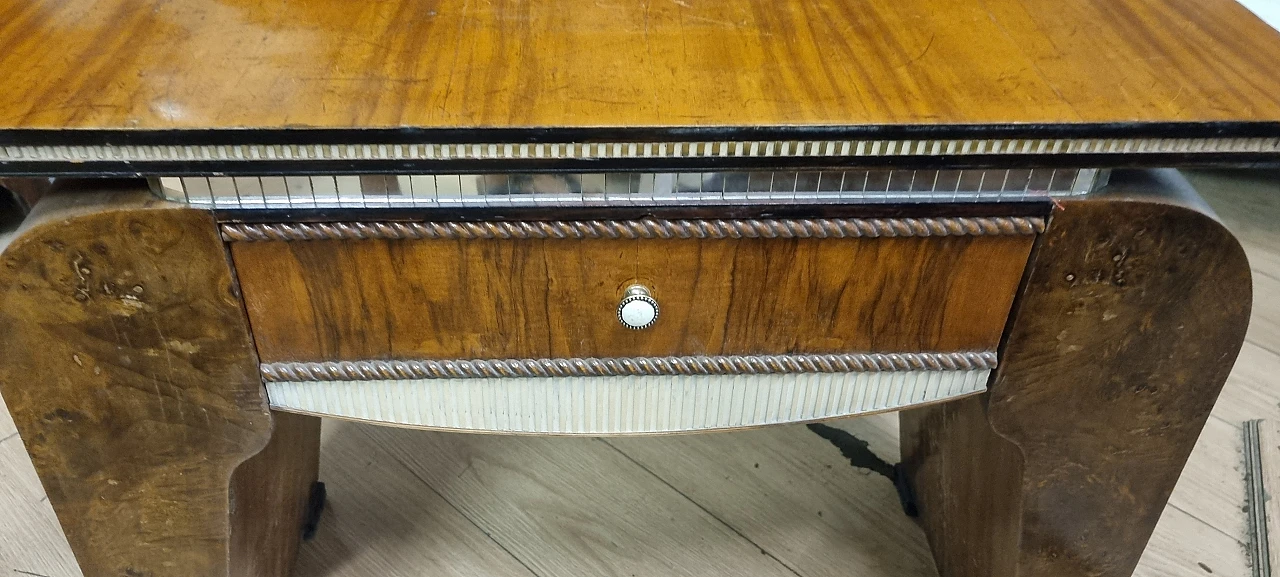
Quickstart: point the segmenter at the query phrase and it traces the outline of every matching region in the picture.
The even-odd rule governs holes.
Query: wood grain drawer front
[[[230,246],[263,362],[383,359],[455,359],[576,358],[995,350],[1033,242],[1033,234],[888,238],[552,239],[381,239],[236,242]],[[662,308],[655,326],[631,331],[620,324],[615,311],[626,287],[636,282],[649,287]]]

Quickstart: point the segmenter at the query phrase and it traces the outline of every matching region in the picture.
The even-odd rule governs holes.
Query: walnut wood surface
[[[54,192],[43,199],[3,254],[0,280],[0,389],[85,576],[230,577],[228,558],[233,540],[228,486],[233,469],[268,443],[272,426],[247,324],[224,249],[211,214],[157,201],[145,191],[97,183],[83,189]],[[289,548],[257,553],[268,557]]]
[[[1014,577],[1028,574],[1018,572],[1019,542],[1023,501],[1019,489],[1023,478],[1022,455],[1017,446],[990,429],[986,413],[987,395],[899,412],[903,467],[909,471],[918,506],[922,514],[920,520],[929,538],[940,577]],[[1098,513],[1081,511],[1074,514],[1084,515]]]
[[[320,418],[277,412],[272,412],[273,428],[271,440],[265,448],[238,467],[231,479],[231,526],[230,575],[237,577],[286,577],[292,570],[307,517],[312,488],[318,478],[320,441]]]
[[[943,577],[1066,577],[1070,576],[1127,577],[1133,571],[1242,344],[1251,304],[1250,270],[1242,249],[1224,227],[1197,205],[1185,182],[1166,173],[1151,173],[1138,180],[1113,182],[1111,193],[1092,200],[1063,201],[1041,239],[988,395],[953,405],[904,412],[903,456],[919,498],[924,522]]]
[[[996,347],[1034,236],[866,239],[574,240],[368,240],[231,243],[233,255],[263,362],[379,359],[612,357],[686,355],[992,350]],[[660,318],[653,327],[638,332],[624,328],[615,315],[625,287],[637,282],[649,287],[660,304]]]
[[[493,2],[396,0],[387,2],[222,0],[36,0],[10,3],[0,11],[0,69],[13,89],[0,93],[0,128],[155,128],[740,126],[812,124],[853,125],[881,124],[1280,121],[1280,35],[1233,0],[990,0],[983,2],[939,2],[927,0],[753,0],[629,2],[503,0]]]

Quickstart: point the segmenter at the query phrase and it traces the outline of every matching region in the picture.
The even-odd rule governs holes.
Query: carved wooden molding
[[[355,222],[333,223],[228,223],[221,226],[223,239],[227,241],[273,241],[376,239],[582,239],[593,238],[616,239],[833,238],[987,235],[1033,235],[1044,231],[1045,219],[1038,217],[996,217],[954,218],[825,219],[693,220],[627,220],[480,222]]]
[[[464,378],[656,376],[663,375],[721,375],[915,371],[957,371],[994,369],[997,363],[996,352],[977,352],[927,353],[864,353],[805,355],[713,356],[534,359],[390,361],[374,360],[331,362],[282,362],[261,364],[261,375],[266,382],[336,381]]]

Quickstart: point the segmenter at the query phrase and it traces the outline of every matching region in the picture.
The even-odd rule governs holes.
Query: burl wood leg
[[[1127,577],[1132,573],[1228,374],[1244,338],[1251,302],[1251,279],[1245,256],[1234,238],[1198,204],[1199,200],[1176,172],[1148,172],[1115,182],[1101,198],[1061,203],[1039,244],[1002,349],[1001,365],[986,396],[903,413],[903,461],[918,498],[923,523],[943,577]]]
[[[0,389],[85,576],[176,577],[281,576],[287,574],[302,526],[301,516],[315,472],[319,430],[315,418],[278,418],[273,425],[258,372],[257,359],[228,258],[210,213],[155,200],[148,192],[124,187],[112,190],[57,191],[42,199],[0,258]]]

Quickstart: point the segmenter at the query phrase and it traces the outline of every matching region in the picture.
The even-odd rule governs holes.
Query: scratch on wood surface
[[[696,15],[681,16],[692,22],[712,24],[728,28],[733,28],[747,25],[746,21],[734,22],[727,19],[719,19],[694,14]]]
[[[159,387],[158,383],[153,373],[152,378],[152,382],[157,399],[157,403],[161,413],[162,420],[167,421],[168,420],[167,413],[164,403],[164,397]]]
[[[916,63],[924,57],[928,53],[935,41],[937,36],[936,34],[931,35],[930,39],[920,54],[910,60],[899,66],[899,68],[906,67]]]
[[[185,415],[182,406],[185,403],[181,397],[181,389],[175,386],[173,379],[174,375],[173,358],[173,352],[169,349],[168,344],[169,340],[164,333],[163,329],[157,319],[153,318],[153,323],[156,329],[162,347],[161,351],[164,356],[166,364],[166,372],[165,379],[168,387],[175,399],[180,423],[186,424]],[[186,430],[185,427],[183,430],[184,440],[186,435]],[[161,406],[163,412],[163,399],[161,399]]]

